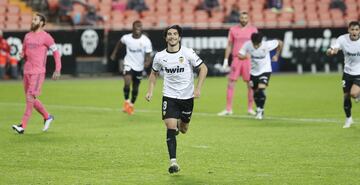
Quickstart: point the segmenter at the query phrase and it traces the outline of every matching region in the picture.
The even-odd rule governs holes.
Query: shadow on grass
[[[187,185],[206,184],[208,184],[207,183],[201,180],[197,179],[192,176],[182,175],[181,172],[178,174],[172,174],[170,175],[168,180],[168,184],[172,184]]]

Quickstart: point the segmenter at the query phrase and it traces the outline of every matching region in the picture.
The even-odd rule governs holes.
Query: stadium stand
[[[19,0],[0,0],[0,29],[11,30],[15,30],[24,28],[27,23],[29,22],[29,18],[31,19],[32,10],[23,2]]]
[[[104,27],[110,29],[117,29],[130,28],[133,21],[137,19],[143,20],[145,28],[162,28],[170,24],[181,24],[187,27],[202,28],[216,28],[230,26],[226,23],[226,16],[229,15],[233,6],[237,6],[240,11],[248,11],[253,24],[260,28],[283,28],[344,27],[349,21],[359,19],[359,14],[360,0],[344,0],[346,7],[345,13],[339,9],[329,9],[331,0],[283,0],[283,9],[278,12],[271,11],[271,9],[266,9],[266,0],[219,0],[220,8],[209,11],[196,9],[203,0],[144,0],[149,10],[142,11],[138,11],[126,9],[127,0],[73,0],[72,9],[69,14],[73,21],[79,21],[80,26],[90,7],[95,7],[96,13],[102,17],[104,21],[99,21],[97,26]],[[48,15],[53,16],[58,16],[59,0],[32,0],[28,1],[14,0],[0,0],[0,28],[7,30],[27,29],[28,25],[31,20],[31,14],[35,11],[40,11],[44,10],[42,1],[46,1],[45,5]],[[61,26],[66,25],[66,23],[62,23]],[[50,24],[49,28],[55,26]]]

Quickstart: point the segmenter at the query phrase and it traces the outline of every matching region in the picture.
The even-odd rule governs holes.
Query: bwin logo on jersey
[[[175,73],[179,73],[184,72],[185,69],[184,68],[180,68],[178,65],[176,68],[169,68],[165,67],[165,71],[168,73],[172,73],[170,74]]]

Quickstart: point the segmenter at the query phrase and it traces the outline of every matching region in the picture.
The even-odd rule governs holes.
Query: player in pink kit
[[[255,115],[253,108],[253,91],[248,83],[250,80],[250,74],[251,64],[249,59],[243,60],[245,61],[240,61],[237,55],[239,51],[242,46],[246,41],[250,40],[252,33],[258,32],[257,28],[248,24],[249,17],[247,12],[241,12],[240,17],[240,24],[236,26],[231,27],[229,31],[228,38],[228,43],[227,47],[225,51],[225,55],[223,64],[223,68],[228,68],[228,59],[231,51],[232,56],[232,60],[231,69],[230,73],[228,77],[229,78],[227,90],[226,109],[218,114],[220,116],[232,115],[232,104],[233,100],[234,90],[235,83],[241,75],[243,80],[247,84],[248,90],[248,113],[251,115]]]
[[[52,50],[56,65],[55,70],[52,77],[55,80],[59,79],[60,76],[61,64],[60,54],[51,35],[44,31],[43,28],[45,26],[46,22],[45,16],[37,12],[33,17],[31,27],[31,31],[25,35],[23,43],[23,50],[21,56],[25,59],[24,70],[24,76],[23,80],[25,93],[26,97],[26,108],[20,125],[13,125],[12,127],[18,134],[23,134],[27,126],[28,121],[32,113],[33,106],[44,118],[44,126],[43,131],[47,131],[51,123],[55,118],[47,112],[45,108],[37,97],[41,94],[41,88],[43,83],[45,79],[46,65],[47,51]]]

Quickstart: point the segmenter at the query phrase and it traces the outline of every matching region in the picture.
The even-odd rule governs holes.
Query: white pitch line
[[[306,122],[311,123],[315,122],[320,123],[341,123],[342,121],[336,119],[318,118],[299,118],[277,117],[267,116],[266,115],[265,120],[283,121],[296,122]],[[70,105],[48,105],[48,104],[45,106],[60,109],[70,109],[84,111],[82,110],[91,111],[99,111],[116,112],[120,112],[123,110],[118,108],[102,107],[88,106],[84,106],[76,105],[78,106]],[[219,117],[216,113],[196,112],[194,112],[194,115],[198,116],[211,117]],[[0,106],[25,106],[25,104],[23,103],[1,102],[0,101]],[[246,115],[232,115],[228,116],[223,116],[223,118],[239,118],[250,119],[254,117],[247,115]],[[151,110],[143,109],[136,109],[136,112],[149,113],[160,113],[160,111]]]

